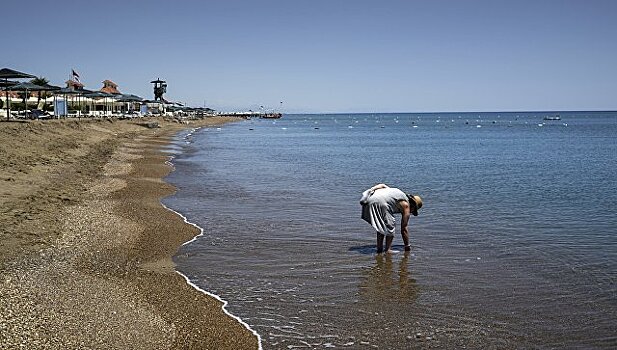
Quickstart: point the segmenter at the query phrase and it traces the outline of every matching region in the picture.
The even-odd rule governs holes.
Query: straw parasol
[[[37,78],[33,75],[21,72],[7,68],[2,68],[4,69],[0,69],[0,79],[4,79],[5,84],[8,84],[8,79],[22,79]],[[10,117],[10,105],[8,97],[8,91],[10,90],[5,90],[6,92],[7,115],[7,121]]]

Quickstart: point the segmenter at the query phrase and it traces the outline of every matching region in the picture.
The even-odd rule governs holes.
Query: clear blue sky
[[[33,0],[29,1],[5,1],[0,7],[0,21],[3,31],[0,65],[47,77],[54,84],[63,84],[72,68],[78,72],[87,88],[99,89],[104,79],[116,81],[121,91],[152,98],[151,80],[161,78],[169,83],[167,98],[197,106],[207,105],[220,110],[256,109],[261,105],[279,109],[281,100],[283,112],[382,112],[548,110],[617,110],[617,1],[585,0],[438,1],[336,0],[213,0],[190,1],[152,0],[54,1]]]

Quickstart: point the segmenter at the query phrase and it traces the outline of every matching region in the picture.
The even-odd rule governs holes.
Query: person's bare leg
[[[383,245],[384,235],[378,232],[377,233],[377,252],[378,254],[383,252]]]
[[[393,253],[392,249],[391,249],[394,236],[393,235],[389,235],[385,237],[386,242],[385,251],[388,253]]]

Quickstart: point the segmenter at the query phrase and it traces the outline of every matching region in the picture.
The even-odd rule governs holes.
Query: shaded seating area
[[[47,113],[42,109],[29,109],[27,103],[30,92],[55,91],[61,88],[49,85],[44,86],[35,84],[28,82],[20,82],[4,88],[6,90],[4,91],[21,92],[24,94],[23,101],[24,99],[23,109],[15,115],[17,118],[34,119],[48,118],[53,115]],[[11,113],[7,112],[7,117]],[[10,109],[10,102],[9,107]]]
[[[4,80],[3,85],[4,85],[3,90],[5,91],[5,95],[6,99],[4,101],[5,106],[4,107],[6,115],[6,119],[8,120],[12,117],[11,110],[11,101],[9,98],[9,93],[11,87],[17,85],[18,82],[9,81],[9,79],[22,79],[35,78],[35,76],[27,73],[22,72],[7,68],[2,68],[0,71],[0,79]]]
[[[107,79],[102,82],[103,86],[99,91],[88,90],[77,78],[66,80],[66,87],[61,87],[48,84],[45,78],[38,78],[33,74],[22,72],[8,68],[2,68],[0,72],[0,106],[0,119],[5,121],[22,119],[75,118],[107,118],[130,119],[145,116],[167,116],[181,119],[186,118],[200,118],[217,115],[214,110],[203,108],[190,108],[176,102],[167,101],[161,97],[154,100],[147,100],[135,94],[126,94],[119,91],[116,83]],[[164,81],[154,81],[160,83]]]
[[[0,72],[0,91],[2,95],[0,99],[1,110],[0,119],[5,120],[63,118],[116,117],[121,118],[138,116],[144,99],[134,94],[122,94],[117,89],[117,84],[105,79],[103,90],[115,92],[95,91],[84,89],[83,84],[69,80],[65,88],[47,84],[41,85],[35,84],[31,81],[36,81],[36,75],[22,72],[8,68],[2,68]],[[30,81],[18,81],[24,79],[33,79]]]

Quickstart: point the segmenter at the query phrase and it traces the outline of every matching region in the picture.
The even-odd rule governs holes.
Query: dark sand
[[[185,224],[181,217],[162,207],[160,199],[173,193],[175,189],[161,180],[172,169],[164,162],[169,158],[159,150],[176,132],[184,128],[225,123],[231,119],[209,118],[188,125],[156,118],[162,128],[148,129],[132,121],[72,120],[19,123],[0,122],[0,349],[257,349],[257,338],[240,323],[224,314],[220,302],[194,289],[175,271],[171,258],[181,244],[199,233],[195,227]]]

